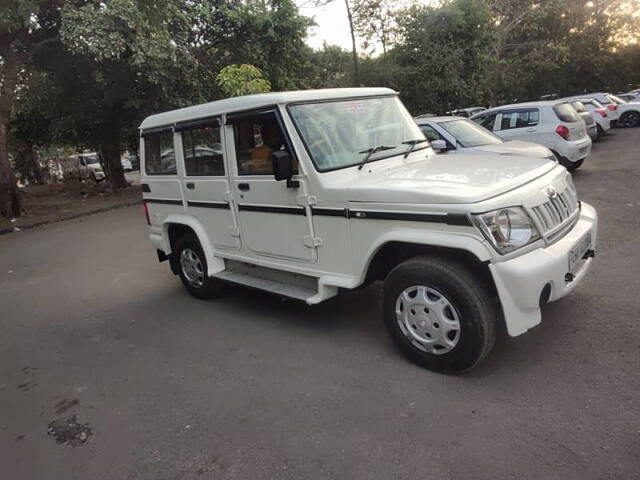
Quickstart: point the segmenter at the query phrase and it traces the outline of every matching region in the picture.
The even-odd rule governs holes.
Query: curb
[[[23,226],[17,225],[13,227],[4,228],[0,228],[0,235],[3,235],[11,233],[18,233],[18,232],[49,224],[61,222],[95,214],[127,207],[135,205],[142,204],[142,197],[140,199],[117,205],[103,207],[93,210],[75,214],[71,214],[62,218],[42,221]],[[14,230],[16,227],[20,229],[19,231]]]

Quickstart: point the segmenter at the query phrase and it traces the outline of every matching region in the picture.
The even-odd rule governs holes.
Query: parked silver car
[[[504,140],[478,124],[464,117],[450,116],[419,118],[414,119],[431,144],[432,148],[440,153],[463,153],[467,154],[478,153],[490,153],[509,154],[523,156],[530,156],[555,160],[553,153],[545,146],[525,141],[515,140]]]

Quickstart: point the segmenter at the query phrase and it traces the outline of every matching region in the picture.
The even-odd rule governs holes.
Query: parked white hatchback
[[[440,153],[455,154],[472,154],[476,153],[483,154],[490,153],[506,155],[529,156],[544,158],[555,161],[555,155],[546,147],[539,144],[518,140],[504,140],[478,124],[464,117],[448,116],[427,118],[418,118],[414,119],[423,133],[431,143],[432,148]]]
[[[315,304],[379,280],[384,281],[381,306],[384,323],[392,338],[412,361],[436,371],[461,371],[472,367],[489,353],[503,320],[510,336],[520,335],[541,322],[541,306],[569,294],[584,278],[595,255],[598,216],[592,207],[579,200],[570,174],[556,163],[533,157],[510,158],[493,154],[447,156],[435,154],[396,94],[385,87],[271,93],[232,98],[147,117],[141,125],[142,188],[151,242],[194,298],[207,299],[219,296],[225,283],[240,284]],[[277,316],[277,308],[264,314]],[[170,151],[174,161],[164,161]]]
[[[604,105],[594,98],[581,98],[576,101],[581,102],[588,111],[591,112],[595,120],[597,128],[597,139],[608,134],[611,128],[611,118],[609,114],[610,112]]]
[[[505,140],[522,140],[540,144],[545,146],[551,150],[561,164],[571,171],[575,170],[580,167],[591,152],[592,142],[587,133],[585,125],[573,107],[565,101],[541,101],[535,102],[506,105],[492,108],[470,118]]]

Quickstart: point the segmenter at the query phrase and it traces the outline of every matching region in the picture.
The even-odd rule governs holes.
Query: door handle
[[[242,191],[246,191],[250,190],[250,186],[249,183],[239,183],[238,185],[238,189]]]
[[[189,183],[186,183],[186,187],[187,189],[194,190],[195,188],[195,184],[191,182],[187,182]]]

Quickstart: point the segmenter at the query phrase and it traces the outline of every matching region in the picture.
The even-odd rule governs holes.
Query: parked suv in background
[[[626,101],[627,102],[636,102],[640,101],[640,93],[630,92],[626,93],[622,93],[616,94],[616,97],[620,98]]]
[[[431,143],[432,148],[440,153],[457,154],[461,153],[468,154],[478,153],[483,154],[491,153],[516,155],[515,161],[520,156],[531,156],[549,159],[555,161],[555,155],[546,147],[539,144],[517,140],[506,141],[474,122],[466,118],[453,116],[443,116],[430,118],[416,118],[415,120],[423,133]]]
[[[506,140],[522,140],[540,144],[545,146],[551,150],[561,164],[571,171],[575,170],[581,166],[586,158],[590,155],[592,143],[586,131],[585,125],[573,107],[564,101],[542,101],[535,102],[506,105],[489,109],[479,114],[474,115],[471,119]]]
[[[585,106],[581,101],[577,100],[573,100],[569,102],[573,108],[574,108],[585,124],[586,129],[588,134],[592,141],[597,140],[598,136],[598,131],[594,116]]]
[[[599,102],[607,109],[611,125],[611,127],[616,127],[620,118],[620,112],[619,107],[617,102],[613,99],[611,94],[604,92],[593,92],[581,95],[569,97],[565,99],[565,101],[578,100],[585,98],[593,98]]]
[[[571,293],[585,276],[593,260],[597,231],[597,213],[585,202],[579,200],[570,174],[555,162],[533,157],[514,158],[500,154],[447,156],[435,154],[394,91],[383,87],[279,92],[231,98],[147,117],[141,125],[142,189],[151,242],[194,298],[210,299],[221,295],[224,283],[245,285],[313,304],[379,280],[383,281],[381,311],[389,335],[413,362],[436,371],[461,371],[472,367],[488,354],[494,344],[497,326],[503,322],[511,336],[522,334],[541,322],[541,306]],[[562,338],[552,338],[558,349],[564,344]],[[170,152],[175,161],[164,161]]]

